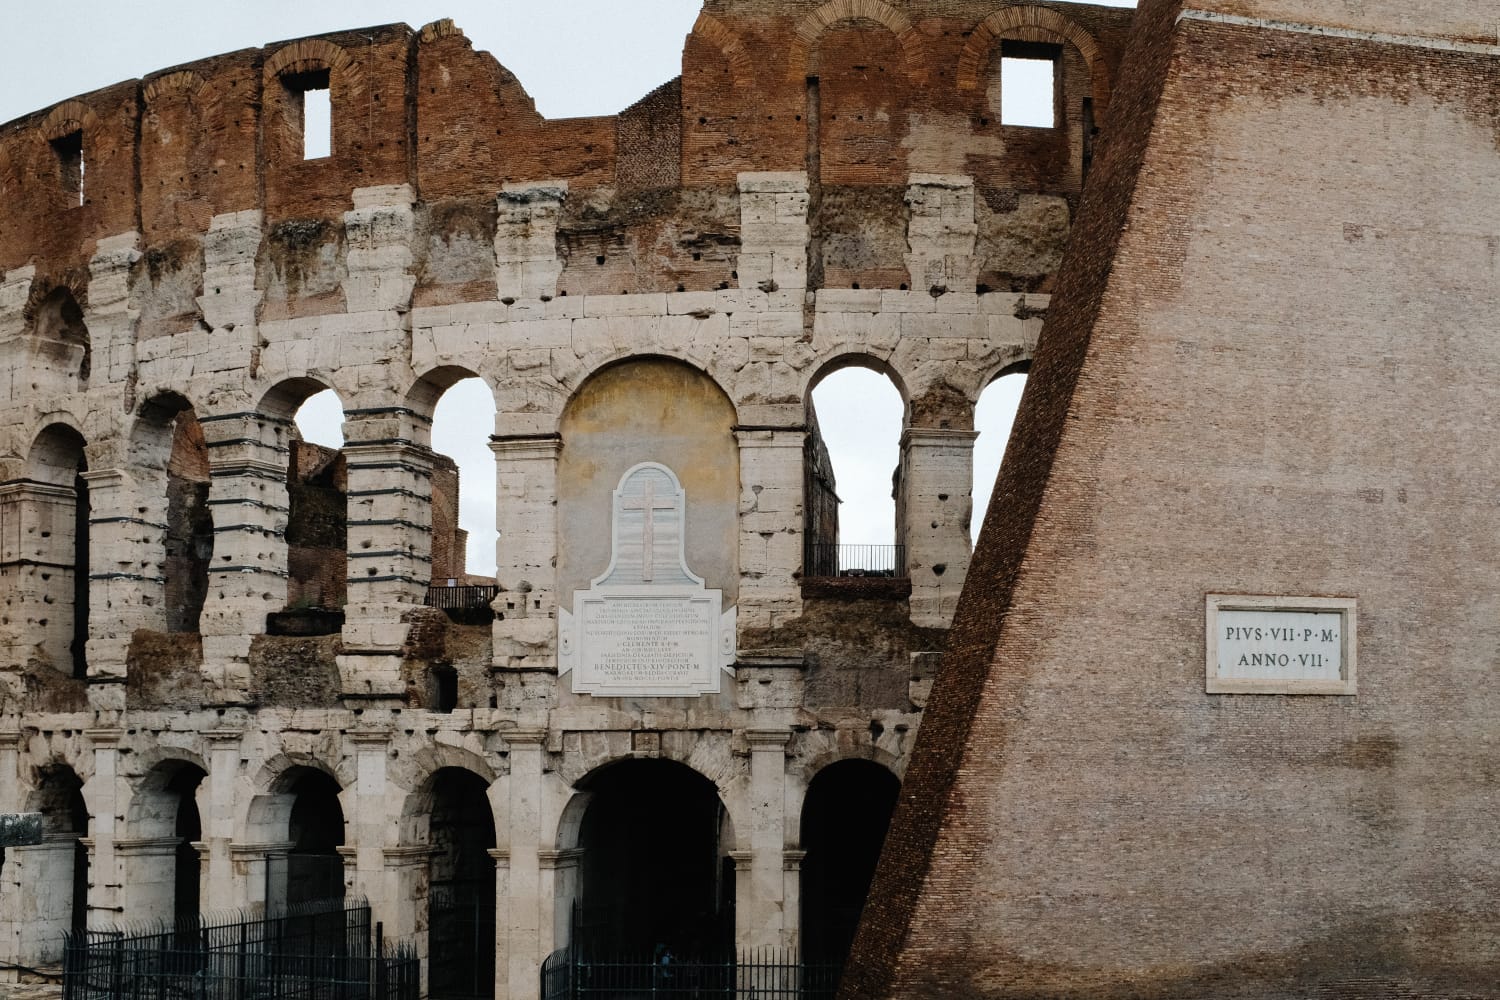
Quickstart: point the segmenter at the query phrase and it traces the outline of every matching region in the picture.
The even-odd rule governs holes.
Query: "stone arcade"
[[[435,994],[458,992],[451,899],[479,909],[495,947],[465,971],[495,997],[536,997],[540,963],[571,940],[624,949],[778,946],[837,961],[847,948],[968,566],[974,402],[990,382],[1028,365],[1116,78],[1130,10],[992,0],[708,0],[684,48],[683,73],[614,117],[545,121],[517,81],[448,22],[350,31],[233,52],[97,91],[0,127],[0,813],[41,813],[42,843],[7,848],[0,863],[0,982],[55,970],[65,929],[358,892],[393,936],[416,942]],[[809,393],[826,374],[852,364],[887,374],[906,402],[895,488],[899,555],[883,575],[840,576],[836,498]],[[455,575],[451,487],[429,441],[435,402],[470,376],[493,390],[499,536],[496,597],[479,621],[427,605],[430,584]],[[1003,55],[1047,61],[1055,86],[1052,127],[1015,127],[999,117]],[[335,455],[306,447],[291,421],[301,402],[329,387],[342,399],[346,445]],[[332,94],[332,155],[304,159],[303,101],[322,87]]]

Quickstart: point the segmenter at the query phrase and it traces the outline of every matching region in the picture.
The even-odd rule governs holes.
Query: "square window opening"
[[[1000,92],[1000,119],[1002,125],[1038,128],[1054,128],[1057,124],[1057,74],[1060,52],[1056,46],[1021,43],[1003,43],[1001,53]]]
[[[63,191],[69,195],[70,204],[80,205],[84,204],[84,188],[85,166],[83,154],[83,135],[81,130],[76,130],[49,142],[58,160],[60,184]]]
[[[330,75],[327,69],[283,76],[281,81],[287,92],[288,119],[294,133],[300,136],[303,161],[325,158],[332,154],[332,117]]]

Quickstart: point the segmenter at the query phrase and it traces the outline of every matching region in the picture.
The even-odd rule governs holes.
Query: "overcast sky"
[[[452,18],[478,48],[490,51],[522,81],[542,114],[552,118],[615,113],[679,73],[682,45],[701,7],[698,0],[255,0],[3,0],[9,44],[0,64],[0,123],[100,87],[220,53],[330,31],[397,22],[417,27],[444,17]],[[883,376],[846,368],[837,383],[828,379],[815,397],[843,499],[841,541],[889,545],[895,533],[890,488],[901,418],[899,396]],[[470,531],[469,564],[471,572],[493,572],[495,495],[492,456],[486,445],[494,406],[481,384],[459,384],[440,402],[433,444],[459,461],[464,487],[462,526]],[[984,510],[1023,381],[1012,377],[989,389],[976,418],[981,435],[976,450],[975,525]],[[338,408],[324,402],[320,414],[301,421],[308,437],[337,445]],[[1130,0],[1112,0],[1111,6],[1135,6]]]

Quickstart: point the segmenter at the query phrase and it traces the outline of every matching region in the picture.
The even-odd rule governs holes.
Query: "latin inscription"
[[[1222,693],[1354,694],[1352,643],[1354,601],[1328,598],[1287,598],[1210,595],[1208,605],[1208,692]]]
[[[703,672],[702,664],[712,660],[716,641],[716,612],[707,601],[688,598],[607,598],[583,601],[583,629],[587,639],[579,669],[595,683],[614,688],[646,689],[689,685]]]

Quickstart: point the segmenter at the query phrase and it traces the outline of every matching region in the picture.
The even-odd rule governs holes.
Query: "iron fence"
[[[455,585],[451,586],[429,586],[424,604],[445,611],[450,619],[463,624],[481,624],[492,620],[491,603],[499,593],[498,585]]]
[[[66,935],[64,957],[64,1000],[417,1000],[421,990],[419,962],[409,945],[386,949],[379,924],[372,925],[370,907],[362,901],[328,900],[294,907],[271,915],[191,916],[171,922],[127,928],[82,930]]]
[[[856,545],[813,543],[806,546],[804,576],[810,578],[863,577],[901,579],[907,578],[907,572],[904,545]]]
[[[648,998],[678,998],[696,1000],[833,1000],[842,967],[835,964],[808,964],[800,962],[794,949],[752,949],[718,959],[708,958],[680,959],[666,951],[653,956],[586,956],[568,948],[552,953],[541,969],[542,1000],[632,1000]]]
[[[434,881],[429,890],[429,996],[443,1000],[489,997],[494,995],[496,920],[494,880],[490,879]]]

